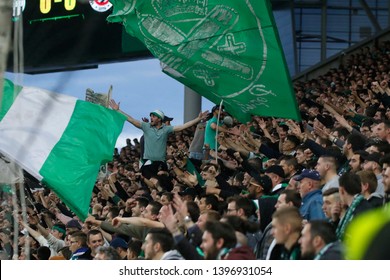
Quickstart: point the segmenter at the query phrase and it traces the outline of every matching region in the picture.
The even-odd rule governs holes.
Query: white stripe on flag
[[[38,179],[42,179],[39,171],[53,148],[59,140],[68,124],[73,112],[77,99],[69,96],[54,93],[38,88],[27,87],[23,89],[6,115],[0,123],[0,149],[7,157],[16,159],[16,162],[32,175]]]

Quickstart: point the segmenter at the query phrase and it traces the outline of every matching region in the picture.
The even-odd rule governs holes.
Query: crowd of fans
[[[208,117],[203,112],[198,118],[184,125],[170,127],[170,119],[158,110],[150,113],[150,120],[138,121],[126,114],[128,121],[144,131],[142,139],[128,139],[125,147],[114,151],[113,160],[102,169],[93,191],[89,217],[81,222],[53,192],[36,184],[27,177],[27,221],[13,211],[12,195],[4,187],[1,192],[2,199],[0,223],[1,259],[98,259],[151,260],[212,259],[388,259],[390,250],[388,238],[379,238],[390,225],[390,207],[387,201],[390,188],[390,42],[384,42],[375,47],[366,47],[346,58],[340,66],[315,79],[294,84],[302,121],[254,116],[249,124],[238,123],[219,106],[213,107]],[[120,110],[118,104],[112,100],[111,109]],[[362,231],[368,240],[358,243]],[[19,223],[19,229],[14,228],[15,218]],[[375,226],[371,222],[376,219],[381,219]]]

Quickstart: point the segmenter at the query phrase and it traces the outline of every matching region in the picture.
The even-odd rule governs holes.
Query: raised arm
[[[122,111],[119,107],[120,103],[121,102],[116,103],[115,100],[111,99],[110,102],[110,106],[112,109],[117,111],[121,113],[127,117],[127,121],[134,125],[135,127],[140,128],[141,128],[141,123],[140,121],[135,119],[131,116]]]
[[[43,227],[41,224],[37,223],[36,226],[37,224],[37,228],[39,232],[43,237],[47,239],[50,233],[50,231]]]
[[[201,112],[198,117],[181,125],[174,126],[174,132],[181,131],[190,127],[196,124],[201,121],[201,120],[206,118],[209,112],[207,111],[203,112]]]
[[[149,219],[140,217],[115,217],[112,221],[112,225],[115,226],[119,226],[122,224],[130,224],[138,226],[142,226],[152,228],[163,228],[164,226],[164,224],[158,221],[153,221]]]
[[[41,233],[33,229],[27,224],[23,222],[24,221],[20,219],[19,222],[29,233],[29,234],[39,242],[39,237],[43,235],[41,234],[39,234]],[[41,245],[43,246],[47,246],[47,242],[46,240],[46,245]]]

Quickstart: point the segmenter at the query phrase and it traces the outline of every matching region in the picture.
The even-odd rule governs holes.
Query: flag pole
[[[11,27],[12,5],[13,1],[5,0],[0,0],[0,108],[2,107],[4,78],[4,73],[6,69],[8,55],[11,35]]]
[[[13,1],[5,0],[0,0],[0,108],[2,107],[2,103],[4,95],[4,73],[6,69],[7,65],[7,58],[8,56],[11,38],[11,30]],[[18,227],[18,214],[17,193],[17,189],[14,181],[11,185],[11,190],[13,208],[14,228],[14,243],[13,247],[14,253],[11,257],[13,259],[17,259],[18,255],[18,249],[17,244],[19,234]],[[24,208],[22,204],[23,216],[24,220],[26,221],[25,212],[25,201],[23,200],[20,202],[24,202]],[[10,161],[10,168],[16,167],[15,161]],[[14,50],[14,58],[17,54],[19,50]],[[24,192],[20,192],[21,196],[24,195]],[[17,24],[14,28],[18,28]],[[21,173],[19,171],[19,176]],[[26,248],[29,250],[29,247]]]
[[[223,99],[222,99],[219,105],[218,115],[217,120],[216,135],[215,140],[215,150],[216,162],[218,159],[218,152],[217,154],[218,148],[218,139],[217,141],[219,130],[219,123],[220,119],[221,109],[223,105]]]
[[[108,91],[107,98],[108,98],[107,103],[107,108],[109,108],[109,104],[111,99],[112,99],[113,86],[111,84],[110,87]],[[108,176],[108,163],[106,163],[105,166],[105,177],[107,180]]]

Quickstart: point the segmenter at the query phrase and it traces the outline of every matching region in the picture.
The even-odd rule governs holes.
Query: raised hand
[[[110,107],[114,110],[118,111],[119,110],[120,102],[116,103],[114,99],[111,99],[109,103]]]
[[[169,206],[163,206],[160,211],[160,220],[172,234],[178,231],[178,226],[177,221],[173,213],[173,210],[171,205],[167,205]]]
[[[174,196],[173,205],[175,208],[177,212],[176,212],[178,216],[179,219],[184,219],[184,217],[188,214],[188,210],[186,202],[184,202],[178,194],[175,194]]]
[[[267,129],[267,125],[266,121],[262,118],[259,118],[258,123],[260,127],[262,130],[266,130]]]
[[[121,219],[120,217],[116,217],[112,220],[112,224],[114,227],[118,227],[122,224]]]
[[[201,112],[199,113],[198,117],[201,121],[202,120],[206,119],[209,114],[209,113],[208,109],[207,111]]]
[[[193,174],[189,173],[191,172],[185,171],[184,173],[187,179],[191,186],[196,186],[198,183],[198,179],[195,172],[195,170]]]

